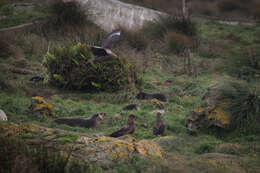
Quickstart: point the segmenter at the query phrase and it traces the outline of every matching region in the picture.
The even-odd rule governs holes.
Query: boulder
[[[0,121],[8,121],[8,119],[4,111],[0,109]]]
[[[30,115],[34,117],[41,118],[54,117],[54,109],[53,105],[52,105],[45,101],[42,97],[38,96],[34,96],[36,97],[32,97],[31,104],[28,108],[29,110]]]
[[[105,136],[97,136],[89,134],[86,136],[82,136],[77,133],[54,129],[47,128],[40,126],[29,124],[25,124],[19,125],[11,123],[0,124],[0,137],[15,136],[22,137],[27,144],[35,146],[44,144],[44,146],[50,149],[54,150],[54,152],[60,153],[65,156],[70,154],[70,159],[80,162],[85,163],[95,163],[99,164],[103,167],[107,167],[111,165],[115,161],[122,161],[128,159],[135,154],[145,157],[153,157],[162,158],[163,154],[162,150],[158,144],[151,140],[144,140],[138,141],[130,135],[123,136],[118,138],[114,138]]]
[[[193,133],[197,133],[200,129],[204,128],[208,128],[214,126],[216,126],[220,128],[226,128],[229,126],[230,122],[230,112],[225,109],[226,103],[222,101],[219,95],[218,90],[214,89],[211,89],[206,93],[202,99],[202,101],[204,104],[204,106],[194,108],[194,109],[189,112],[186,118],[186,126],[189,132]]]

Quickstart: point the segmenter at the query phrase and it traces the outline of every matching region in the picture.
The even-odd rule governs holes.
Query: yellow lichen
[[[50,104],[46,102],[43,98],[39,96],[34,96],[36,97],[32,97],[32,103],[30,107],[30,111],[33,112],[41,112],[44,116],[48,117],[46,116],[54,116],[54,109],[53,105]]]
[[[208,116],[208,119],[211,120],[215,120],[220,123],[220,125],[226,126],[226,125],[230,124],[229,117],[230,116],[229,112],[228,112],[224,110],[222,110],[224,109],[220,107],[216,107]]]
[[[194,110],[194,112],[199,114],[203,113],[204,109],[205,108],[199,107],[195,108],[194,108],[193,112]]]
[[[160,109],[165,108],[163,107],[167,104],[163,102],[162,102],[157,99],[152,99],[151,101],[154,105]]]

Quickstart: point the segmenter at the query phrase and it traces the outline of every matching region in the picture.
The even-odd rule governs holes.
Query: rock
[[[122,118],[121,114],[117,113],[118,114],[114,114],[111,118],[114,120],[118,120]]]
[[[28,109],[29,109],[29,111],[30,115],[34,117],[41,118],[54,117],[54,111],[53,113],[54,108],[51,104],[47,103],[42,97],[38,96],[34,97],[32,97],[31,105],[30,105]]]
[[[152,99],[151,101],[157,108],[162,109],[163,109],[166,104],[166,103],[161,101],[157,99]]]
[[[135,104],[131,104],[126,106],[122,109],[125,110],[139,110],[140,109],[139,105]]]
[[[157,113],[160,113],[161,115],[165,114],[165,110],[161,109],[162,110],[155,110],[150,113],[157,115]]]
[[[133,154],[137,154],[146,157],[155,157],[162,158],[163,156],[162,150],[158,144],[151,140],[144,140],[138,141],[130,135],[126,135],[118,138],[103,136],[94,137],[90,135],[88,136],[80,136],[76,133],[60,130],[59,130],[57,134],[57,130],[30,124],[19,125],[11,123],[0,124],[0,136],[4,137],[9,136],[13,137],[17,136],[21,137],[30,134],[36,138],[32,139],[24,138],[24,142],[34,146],[44,144],[55,152],[60,153],[65,156],[70,154],[70,159],[79,162],[87,163],[91,162],[100,164],[101,166],[106,167],[110,166],[114,161],[121,161],[129,159]],[[69,140],[66,138],[70,137]]]
[[[0,121],[8,121],[8,119],[4,111],[0,109]]]
[[[202,128],[208,128],[214,126],[216,126],[220,128],[227,128],[230,123],[229,116],[230,118],[230,112],[226,111],[224,108],[227,104],[221,100],[219,96],[219,94],[217,90],[213,89],[214,90],[209,90],[204,96],[202,99],[203,103],[207,106],[202,107],[198,107],[194,109],[189,112],[186,118],[186,126],[190,133],[196,133]]]

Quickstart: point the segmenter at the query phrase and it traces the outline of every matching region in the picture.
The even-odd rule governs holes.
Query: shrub
[[[150,36],[151,38],[158,39],[163,39],[166,33],[170,31],[174,31],[188,36],[195,36],[197,33],[197,29],[195,23],[191,22],[191,20],[190,19],[186,19],[182,17],[180,18],[178,18],[170,16],[171,17],[161,18],[159,22],[149,23],[145,26],[144,26],[143,30],[144,34]]]
[[[11,50],[10,45],[7,41],[6,39],[8,38],[6,37],[1,36],[0,39],[0,58],[5,58],[9,57],[12,53]]]
[[[221,89],[221,98],[227,102],[228,103],[226,107],[226,109],[230,111],[231,113],[230,121],[231,123],[232,121],[230,129],[234,129],[239,131],[241,135],[248,134],[259,134],[260,130],[259,126],[260,118],[260,90],[259,86],[255,87],[250,86],[243,84],[235,82],[224,85]]]
[[[235,10],[240,8],[239,2],[236,1],[238,0],[223,0],[219,2],[218,3],[217,5],[219,9],[221,12],[227,12]]]
[[[185,48],[189,48],[193,47],[192,40],[188,37],[183,34],[179,34],[175,32],[167,32],[165,36],[165,40],[167,44],[168,50],[169,52],[173,52],[178,54],[184,51]]]
[[[12,15],[14,11],[14,7],[10,4],[7,3],[9,2],[4,0],[0,2],[0,15],[9,16],[7,15]]]
[[[141,33],[137,31],[131,31],[121,28],[122,34],[121,41],[128,43],[126,44],[133,48],[137,50],[138,51],[140,51],[146,49],[148,45],[148,39]]]
[[[6,80],[4,80],[6,79],[1,76],[3,75],[0,75],[0,90],[8,90],[9,86]]]
[[[260,19],[260,4],[257,4],[257,6],[256,4],[254,8],[253,6],[253,13],[254,17],[258,19],[259,21]]]
[[[67,24],[72,25],[83,25],[87,23],[87,17],[86,13],[88,12],[82,10],[78,2],[74,1],[64,2],[61,0],[56,0],[51,6],[50,16],[49,19],[52,25],[56,27],[60,27]]]
[[[59,46],[54,49],[52,53],[49,53],[44,57],[43,64],[46,67],[49,79],[48,79],[51,84],[62,88],[71,89],[80,89],[92,91],[103,90],[115,90],[122,89],[128,86],[134,87],[139,81],[137,74],[134,68],[131,64],[127,63],[125,59],[122,57],[107,56],[101,57],[94,57],[89,46],[86,44],[79,43],[75,45]]]

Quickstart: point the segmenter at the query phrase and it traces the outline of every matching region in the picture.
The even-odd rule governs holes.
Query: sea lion
[[[104,113],[100,113],[92,115],[92,117],[87,119],[83,118],[59,118],[53,121],[59,124],[65,124],[71,126],[76,126],[88,128],[94,128],[96,127],[103,121],[106,114]]]

